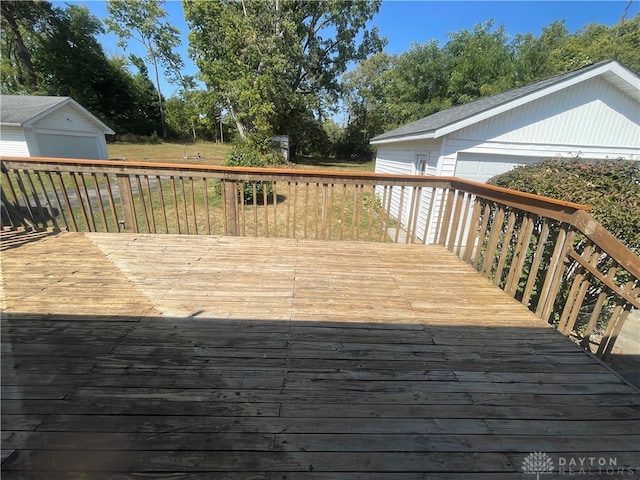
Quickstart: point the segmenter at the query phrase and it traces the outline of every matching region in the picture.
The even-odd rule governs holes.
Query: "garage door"
[[[75,158],[100,159],[97,137],[93,136],[88,136],[70,135],[65,132],[65,134],[36,133],[39,147],[42,156],[49,157]]]
[[[538,157],[498,156],[494,156],[479,154],[459,153],[455,172],[455,176],[466,179],[481,182],[485,182],[492,177],[511,170],[516,166],[529,164],[538,162],[542,159]]]

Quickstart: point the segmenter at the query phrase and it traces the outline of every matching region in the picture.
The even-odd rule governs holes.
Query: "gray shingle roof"
[[[578,70],[554,76],[522,87],[516,88],[462,105],[443,110],[375,137],[370,142],[374,142],[415,135],[426,134],[500,106],[556,84],[602,66],[608,63],[618,63],[613,61],[604,61]]]
[[[2,95],[0,98],[0,124],[22,125],[42,113],[69,99],[69,97],[47,96],[30,96],[8,95]]]

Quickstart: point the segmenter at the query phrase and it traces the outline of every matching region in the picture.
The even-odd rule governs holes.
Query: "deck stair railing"
[[[2,157],[2,227],[7,228],[49,229],[88,232],[114,232],[262,236],[338,240],[438,244],[452,251],[533,312],[601,357],[608,356],[631,309],[640,309],[640,258],[607,231],[587,213],[588,207],[451,177],[407,176],[351,172],[310,171],[294,169],[261,169],[89,160]]]

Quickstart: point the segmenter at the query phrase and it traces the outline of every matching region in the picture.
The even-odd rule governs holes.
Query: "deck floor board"
[[[597,359],[585,353],[444,248],[436,246],[326,242],[298,240],[192,236],[2,232],[2,332],[2,479],[110,478],[300,480],[530,479],[533,472],[523,470],[523,462],[532,452],[542,452],[553,461],[556,478],[577,478],[567,465],[584,457],[615,464],[615,475],[595,465],[582,472],[590,478],[640,478],[640,393]]]

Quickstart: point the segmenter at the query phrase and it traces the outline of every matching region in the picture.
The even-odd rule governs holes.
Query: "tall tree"
[[[36,1],[30,2],[11,0],[5,0],[0,3],[1,25],[0,34],[2,38],[1,46],[2,68],[2,89],[6,92],[16,92],[35,93],[38,87],[36,69],[33,63],[32,56],[38,37],[43,36],[48,23],[54,16],[54,10],[49,2]]]
[[[157,0],[107,0],[107,7],[110,17],[105,21],[109,30],[115,33],[120,39],[119,45],[126,47],[131,39],[138,41],[146,48],[147,58],[153,66],[163,138],[167,136],[164,114],[163,99],[160,83],[159,67],[162,66],[169,74],[174,79],[181,76],[180,72],[183,66],[183,62],[179,55],[173,50],[180,45],[179,31],[168,22],[161,21],[168,15],[162,7],[165,1]]]
[[[488,22],[476,25],[473,30],[464,30],[450,34],[450,39],[444,47],[444,53],[448,58],[450,75],[448,93],[454,105],[463,104],[481,97],[498,93],[513,86],[514,57],[512,48],[504,25],[494,28],[493,19]]]
[[[289,133],[288,129],[296,122],[295,115],[308,119],[307,112],[320,110],[322,95],[338,95],[340,75],[345,72],[349,62],[365,59],[369,54],[379,51],[383,45],[376,29],[366,30],[366,24],[379,9],[380,1],[311,1],[277,0],[273,2],[251,2],[227,0],[208,2],[184,0],[183,6],[190,29],[190,53],[200,70],[202,78],[210,89],[220,93],[243,138],[255,131],[267,132],[277,128],[279,133]]]
[[[381,52],[359,63],[357,67],[344,75],[343,82],[345,95],[344,102],[348,112],[348,123],[350,128],[357,131],[361,142],[366,144],[371,137],[383,132],[387,125],[393,121],[389,114],[391,109],[386,99],[390,89],[390,73],[396,65],[397,57],[389,55],[385,52]],[[349,131],[350,136],[354,135]]]

